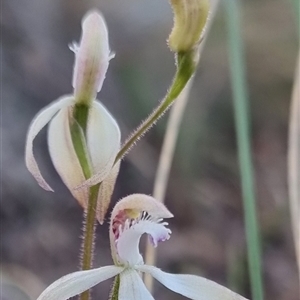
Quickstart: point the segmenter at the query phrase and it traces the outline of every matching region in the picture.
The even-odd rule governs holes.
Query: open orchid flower
[[[118,300],[149,300],[154,299],[145,286],[140,276],[140,273],[149,273],[169,289],[190,299],[199,300],[245,300],[245,298],[214,282],[198,276],[192,275],[187,275],[171,274],[164,272],[157,267],[145,265],[142,257],[139,251],[139,242],[141,237],[144,233],[148,234],[154,247],[157,247],[158,242],[170,239],[171,230],[167,228],[168,223],[163,222],[163,218],[169,218],[173,216],[162,203],[158,202],[152,197],[140,194],[135,194],[126,197],[119,201],[113,210],[110,225],[110,238],[112,254],[115,265],[103,267],[85,271],[80,271],[66,275],[52,284],[39,296],[38,300],[66,300],[89,289],[99,283],[109,278],[120,275],[120,282],[118,296]]]
[[[74,94],[61,97],[39,112],[30,125],[27,137],[25,159],[27,167],[42,188],[49,191],[53,191],[41,174],[33,153],[33,141],[41,129],[49,122],[48,141],[49,150],[52,161],[58,173],[68,188],[81,205],[86,208],[88,197],[88,186],[84,184],[86,179],[73,145],[70,128],[75,121],[73,114],[75,106],[82,106],[88,108],[88,115],[85,135],[86,141],[86,150],[88,154],[90,163],[93,169],[92,175],[97,174],[97,182],[104,181],[99,190],[99,199],[105,197],[98,206],[98,220],[102,222],[112,192],[119,168],[118,163],[113,167],[115,158],[120,148],[120,130],[115,120],[103,105],[95,99],[102,86],[109,62],[112,57],[109,49],[108,34],[105,22],[101,14],[96,11],[91,11],[83,18],[81,40],[79,45],[73,45],[72,49],[75,53],[75,59],[73,79]]]

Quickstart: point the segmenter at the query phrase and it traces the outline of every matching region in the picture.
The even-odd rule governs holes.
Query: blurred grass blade
[[[241,25],[240,20],[240,11],[238,1],[234,0],[229,0],[225,2],[228,29],[229,47],[229,59],[231,71],[231,78],[234,102],[235,122],[241,178],[246,231],[248,258],[248,263],[250,275],[252,298],[254,300],[263,300],[263,289],[261,263],[261,251],[257,217],[253,176],[253,170],[251,150],[250,131],[249,109],[248,90],[247,92],[245,65],[243,46],[240,30]]]
[[[299,275],[300,277],[300,53],[299,51],[297,66],[295,76],[294,86],[292,96],[290,114],[289,134],[288,149],[288,181],[289,191],[290,209],[291,215],[292,227],[294,238],[296,253],[297,260],[298,264]]]
[[[293,2],[294,9],[295,13],[296,23],[298,31],[298,35],[300,32],[300,1],[298,0],[292,0]]]

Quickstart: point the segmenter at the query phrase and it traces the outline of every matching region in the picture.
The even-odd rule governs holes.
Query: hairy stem
[[[117,275],[114,280],[113,286],[112,287],[110,296],[109,300],[118,300],[119,291],[120,285],[120,275]]]
[[[83,171],[85,178],[87,179],[91,177],[93,173],[93,171],[88,151],[86,147],[86,139],[85,139],[88,117],[89,107],[85,105],[81,104],[79,105],[75,105],[73,115],[73,121],[71,124],[71,134],[74,147],[76,153]],[[90,187],[89,194],[88,206],[84,213],[83,224],[83,238],[82,245],[81,268],[83,270],[88,270],[92,268],[93,260],[95,236],[96,222],[96,217],[97,197],[100,185],[100,184]],[[90,291],[88,290],[81,294],[79,297],[80,300],[90,300]]]
[[[96,219],[96,215],[97,197],[100,185],[101,184],[94,185],[90,189],[88,209],[84,214],[83,229],[82,253],[81,262],[81,270],[87,270],[91,269],[93,265],[94,249],[95,239]],[[87,290],[80,295],[80,300],[90,300],[90,290]]]
[[[163,101],[159,105],[150,115],[147,119],[142,122],[142,123],[136,130],[131,137],[128,138],[117,155],[115,163],[125,155],[131,148],[136,142],[139,139],[157,122],[169,108],[173,103],[174,101],[179,95],[195,71],[196,66],[194,49],[190,51],[183,53],[178,53],[177,60],[178,64],[177,69],[172,85]]]

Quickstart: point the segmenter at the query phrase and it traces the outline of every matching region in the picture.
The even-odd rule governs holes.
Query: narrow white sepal
[[[124,268],[115,266],[108,266],[90,270],[80,271],[69,274],[59,279],[46,288],[37,300],[65,300],[77,295],[89,289],[99,283],[115,276],[122,272]]]
[[[28,132],[26,141],[25,154],[25,162],[27,167],[29,171],[33,176],[42,188],[48,191],[52,191],[54,190],[50,187],[41,174],[33,153],[33,142],[35,138],[40,131],[53,117],[58,111],[64,107],[71,105],[74,101],[74,97],[70,96],[64,96],[47,106],[38,113],[30,124]]]
[[[86,208],[89,195],[89,192],[87,188],[83,188],[75,191],[75,187],[83,183],[85,179],[81,166],[75,151],[72,140],[70,131],[69,118],[69,108],[67,107],[62,109],[53,119],[50,123],[48,130],[48,146],[50,155],[54,166],[56,170],[67,187],[75,198],[80,203],[82,207]]]
[[[87,146],[89,150],[94,170],[94,175],[80,186],[78,188],[86,186],[89,187],[94,185],[104,180],[111,171],[117,154],[120,148],[120,144],[121,134],[118,125],[115,120],[103,105],[99,101],[94,101],[90,110],[89,115],[87,129]]]
[[[125,269],[120,275],[120,277],[119,300],[155,300],[145,286],[140,276],[135,270],[131,269]]]
[[[223,286],[220,285],[212,281],[199,276],[191,275],[172,274],[164,272],[153,266],[141,265],[136,267],[137,270],[147,273],[149,273],[160,282],[169,289],[190,299],[197,300],[245,300],[247,299]]]

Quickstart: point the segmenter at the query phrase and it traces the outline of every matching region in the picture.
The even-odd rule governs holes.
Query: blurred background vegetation
[[[106,80],[98,97],[119,122],[124,140],[165,94],[175,70],[174,59],[165,42],[172,27],[172,13],[168,1],[154,0],[149,1],[123,0],[98,1],[41,0],[2,0],[2,87],[1,170],[2,174],[1,237],[2,300],[35,299],[46,286],[66,273],[77,270],[80,244],[82,211],[63,184],[51,164],[47,150],[46,129],[35,141],[35,151],[43,173],[55,189],[55,193],[48,193],[40,188],[26,169],[24,163],[24,144],[29,123],[39,110],[62,95],[72,92],[71,82],[74,57],[67,45],[80,37],[80,20],[87,10],[96,6],[104,14],[109,29],[111,49],[117,54],[110,64]],[[227,50],[227,35],[224,17],[224,8],[220,6],[204,50],[181,128],[165,204],[176,216],[171,222],[172,238],[158,247],[158,266],[168,271],[199,274],[225,285],[249,297],[244,226],[238,163]],[[299,288],[288,206],[286,173],[287,131],[290,101],[298,44],[298,34],[293,1],[279,0],[249,1],[243,0],[242,5],[243,37],[245,41],[247,72],[251,103],[252,137],[257,197],[263,245],[263,264],[266,299],[299,300]],[[138,143],[123,162],[111,204],[131,193],[152,193],[154,177],[166,123],[167,116]],[[108,236],[108,216],[107,222],[97,230],[96,266],[111,264]],[[183,299],[157,284],[154,298],[159,299]],[[94,291],[95,299],[107,299],[111,281],[97,286]]]

